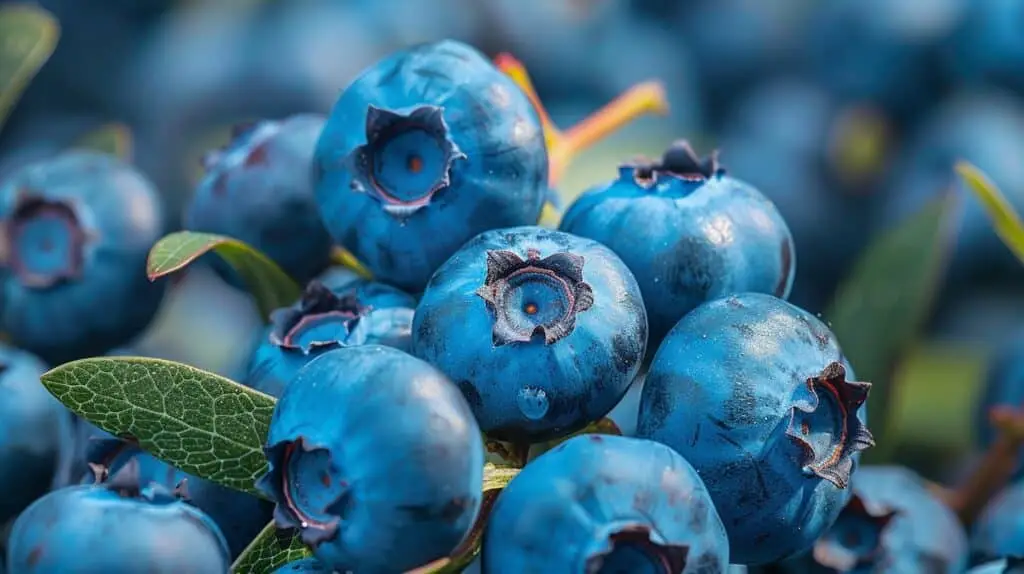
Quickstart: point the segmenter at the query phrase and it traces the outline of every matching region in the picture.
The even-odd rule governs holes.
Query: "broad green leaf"
[[[131,161],[133,143],[131,131],[126,125],[116,122],[107,124],[87,134],[78,141],[74,147],[94,150],[116,156],[126,161]]]
[[[583,429],[562,438],[534,445],[531,449],[531,459],[535,458],[572,438],[586,434],[600,434],[615,435],[622,436],[622,431],[614,421],[607,417],[601,419],[588,425]]]
[[[949,254],[958,229],[959,205],[956,194],[950,193],[929,205],[897,227],[876,237],[864,252],[839,290],[835,300],[825,315],[843,350],[854,368],[858,379],[873,383],[868,405],[877,442],[880,446],[886,439],[882,438],[892,391],[890,380],[894,366],[915,339],[932,306],[936,292],[943,279]]]
[[[270,258],[243,242],[226,236],[188,231],[171,233],[159,240],[151,249],[147,263],[147,271],[151,281],[182,269],[203,255],[212,251],[229,263],[240,276],[253,296],[262,315],[267,318],[273,310],[290,305],[301,297],[301,287],[292,279]]]
[[[275,402],[274,398],[243,386],[228,379],[184,364],[158,359],[131,357],[82,359],[61,365],[44,374],[41,379],[44,386],[70,410],[104,430],[117,436],[135,441],[148,452],[187,473],[258,496],[254,483],[265,472],[267,464],[263,451]]]
[[[957,173],[979,200],[993,223],[994,230],[1006,245],[1020,260],[1024,263],[1024,223],[1013,207],[994,183],[977,167],[965,161],[959,161],[956,166]]]
[[[331,260],[333,264],[345,267],[353,271],[357,274],[365,279],[371,280],[373,278],[371,272],[350,252],[344,248],[336,245],[331,252]]]
[[[31,80],[52,54],[56,46],[60,33],[59,24],[52,14],[41,8],[27,3],[14,3],[0,7],[0,126],[1,126]]]
[[[297,530],[292,529],[284,530],[278,529],[274,522],[270,522],[238,557],[232,566],[231,572],[235,574],[269,574],[287,563],[312,556],[311,550],[302,542]]]

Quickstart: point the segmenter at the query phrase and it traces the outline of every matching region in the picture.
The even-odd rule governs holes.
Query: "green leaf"
[[[331,256],[331,260],[332,264],[348,268],[364,279],[372,280],[372,274],[351,252],[340,246],[336,246],[332,249]]]
[[[39,7],[25,3],[23,4],[8,4],[0,7],[0,127],[2,125],[29,83],[53,53],[60,34],[59,24],[53,15]]]
[[[76,143],[75,147],[94,150],[116,156],[126,161],[131,161],[133,143],[131,131],[126,125],[115,122],[103,126],[85,135]]]
[[[301,541],[298,531],[294,529],[282,530],[277,528],[274,522],[270,522],[238,557],[232,566],[231,572],[237,574],[269,574],[287,563],[312,556],[311,550]]]
[[[876,237],[867,248],[838,292],[835,300],[825,315],[859,378],[873,383],[868,405],[877,443],[882,446],[886,440],[878,429],[888,422],[887,411],[892,393],[891,377],[893,369],[902,355],[915,340],[933,304],[937,290],[944,276],[949,254],[958,230],[959,206],[956,194],[950,193],[929,205],[897,227]],[[869,455],[880,452],[877,448],[868,451]]]
[[[965,161],[959,161],[955,168],[957,173],[979,200],[992,222],[995,231],[1005,244],[1020,260],[1024,263],[1024,223],[1013,207],[994,183],[977,167]]]
[[[267,464],[263,451],[275,402],[274,398],[243,386],[228,379],[187,365],[159,359],[131,357],[83,359],[64,364],[44,374],[41,379],[47,390],[72,411],[109,433],[134,441],[151,454],[187,473],[261,497],[253,483],[264,474]]]
[[[211,250],[229,263],[240,276],[253,296],[262,315],[267,318],[273,310],[291,305],[301,297],[301,287],[292,279],[270,258],[243,242],[226,236],[188,231],[171,233],[159,240],[151,249],[147,263],[147,271],[151,281],[180,270]]]

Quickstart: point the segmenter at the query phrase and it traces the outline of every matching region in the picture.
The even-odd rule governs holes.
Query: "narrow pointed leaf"
[[[93,150],[116,156],[126,161],[132,161],[133,141],[131,132],[127,125],[115,122],[103,126],[87,134],[78,141],[75,147]]]
[[[41,8],[27,3],[17,3],[0,6],[0,127],[2,125],[29,83],[53,53],[60,34],[59,24],[52,14]]]
[[[275,523],[271,521],[238,557],[230,569],[233,574],[269,574],[287,563],[312,556],[311,550],[302,542],[297,530],[292,529],[281,530],[276,527]]]
[[[150,251],[147,263],[147,271],[150,279],[154,280],[182,269],[206,253],[214,252],[232,266],[242,279],[255,300],[262,315],[267,318],[273,310],[290,305],[301,297],[301,287],[292,279],[270,258],[243,242],[226,236],[188,231],[171,233],[159,240]]]
[[[78,360],[59,366],[44,374],[41,379],[46,389],[73,412],[109,433],[138,443],[147,452],[187,473],[258,496],[262,496],[254,487],[255,481],[265,472],[267,464],[263,451],[275,402],[274,398],[243,386],[228,379],[184,364],[158,359],[131,357],[103,357]]]
[[[839,290],[835,300],[825,316],[856,373],[857,379],[873,383],[868,405],[878,445],[885,443],[882,426],[888,421],[887,412],[892,392],[890,381],[894,367],[916,338],[933,304],[936,293],[944,277],[949,255],[959,228],[959,203],[956,194],[950,193],[926,207],[900,225],[876,237],[864,252]]]
[[[368,280],[372,280],[372,273],[349,251],[339,246],[335,246],[331,253],[331,260],[333,264],[345,267],[353,271],[361,277]]]
[[[1024,263],[1024,223],[1019,215],[1010,203],[994,183],[977,167],[965,161],[959,161],[956,166],[956,172],[980,201],[993,224],[994,230],[1004,243],[1020,260]]]

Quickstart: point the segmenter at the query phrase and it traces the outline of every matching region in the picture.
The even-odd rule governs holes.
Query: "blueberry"
[[[972,0],[964,3],[964,12],[952,36],[946,44],[945,60],[951,77],[959,84],[998,84],[1019,92],[1024,86],[1019,70],[1024,64],[1024,42],[1015,24],[1024,18],[1023,6],[1015,0]]]
[[[1024,483],[1018,483],[1009,487],[991,501],[974,525],[970,540],[972,553],[975,560],[993,560],[1009,556],[1024,556]]]
[[[315,280],[308,284],[300,301],[290,307],[272,313],[270,326],[260,335],[259,343],[251,357],[246,378],[247,385],[262,392],[278,397],[303,366],[326,351],[345,346],[377,344],[408,351],[411,345],[411,332],[416,302],[414,298],[390,286],[347,276],[344,272],[334,271],[320,278],[327,283]]]
[[[100,473],[101,480],[117,477],[122,470],[133,464],[142,485],[156,484],[170,491],[183,482],[187,485],[187,502],[209,516],[218,526],[225,539],[232,557],[238,556],[259,533],[272,518],[272,504],[253,496],[188,474],[150,455],[136,446],[121,440],[88,423],[84,423],[79,436],[87,441],[87,459],[92,471],[80,477],[80,484],[88,484],[96,480],[96,473]]]
[[[496,439],[519,443],[545,440],[573,432],[608,413],[620,401],[639,370],[648,337],[645,305],[632,274],[615,254],[597,242],[538,227],[521,227],[483,232],[451,257],[434,275],[417,308],[413,326],[413,353],[441,369],[457,384],[468,399],[483,430]]]
[[[22,167],[0,186],[0,231],[5,248],[0,261],[2,327],[17,344],[53,364],[102,353],[135,337],[151,322],[162,300],[165,283],[150,284],[145,273],[148,251],[161,234],[161,207],[156,191],[135,169],[108,155],[74,151]]]
[[[968,574],[1024,574],[1024,557],[1015,556],[1008,558],[997,560],[976,566],[968,571]]]
[[[962,12],[966,0],[836,0],[817,4],[808,26],[804,44],[810,69],[821,84],[847,102],[871,102],[890,112],[908,117],[929,105],[934,95],[941,92],[941,73],[936,65],[939,46],[952,31]]]
[[[729,549],[724,528],[699,474],[676,451],[655,442],[618,436],[584,435],[570,439],[526,466],[501,493],[488,520],[483,549],[483,571],[489,574],[532,572],[582,572],[611,574],[618,572],[669,572],[687,574],[725,571],[729,563]]]
[[[805,550],[831,525],[850,496],[849,483],[857,452],[875,444],[864,422],[869,383],[855,382],[833,334],[821,321],[804,311],[770,295],[747,293],[707,302],[687,315],[673,328],[656,353],[646,378],[641,399],[637,436],[658,440],[676,449],[700,472],[728,531],[733,562],[744,564],[758,564],[780,560]]]
[[[997,349],[988,366],[983,383],[981,394],[974,413],[974,429],[976,444],[982,449],[988,449],[997,439],[996,431],[989,422],[989,412],[995,407],[1018,407],[1024,404],[1024,333],[1017,333]],[[1015,477],[1020,478],[1024,477],[1024,463],[1017,463]]]
[[[437,267],[471,237],[488,229],[537,223],[547,189],[548,167],[544,138],[536,112],[521,90],[472,47],[449,40],[400,51],[372,66],[347,87],[333,109],[316,148],[313,170],[317,197],[325,224],[335,240],[351,251],[381,280],[413,292],[421,290]]]
[[[884,226],[893,225],[921,209],[926,203],[953,189],[962,196],[958,233],[949,276],[954,283],[985,278],[998,274],[1019,278],[1020,264],[999,240],[980,202],[959,180],[951,167],[961,158],[977,165],[1005,193],[1008,200],[1020,212],[1024,207],[1024,165],[1014,159],[1024,153],[1024,110],[1015,96],[993,90],[957,93],[941,104],[913,134],[893,169],[893,177],[884,196],[888,199],[878,220]]]
[[[332,245],[330,237],[323,225],[313,193],[310,169],[314,147],[325,122],[323,116],[311,115],[295,115],[281,121],[262,121],[236,127],[233,139],[224,149],[208,153],[203,160],[208,171],[198,186],[185,214],[185,227],[189,230],[227,235],[248,243],[277,262],[286,273],[303,284],[328,267]],[[236,285],[242,284],[217,257],[218,271]]]
[[[447,556],[468,532],[481,506],[484,451],[481,432],[464,397],[443,374],[431,366],[394,348],[371,345],[330,350],[310,362],[284,391],[274,411],[266,451],[271,468],[257,483],[258,488],[276,502],[275,519],[280,528],[297,528],[318,559],[328,568],[369,573],[402,572]]]
[[[23,573],[79,572],[85,574],[133,574],[138,572],[167,573],[224,574],[230,565],[228,549],[223,536],[215,523],[202,512],[183,502],[160,486],[140,484],[134,466],[128,466],[107,484],[72,486],[54,491],[39,499],[26,509],[14,523],[7,548],[7,567],[9,571]]]
[[[40,376],[48,369],[39,359],[25,352],[0,344],[0,427],[0,490],[4,493],[0,498],[0,525],[16,516],[34,500],[45,493],[56,479],[65,457],[70,455],[69,447],[73,444],[73,420],[71,414],[47,392],[40,382]]]
[[[954,513],[931,493],[926,483],[913,472],[903,467],[887,466],[864,466],[858,470],[853,482],[853,494],[834,524],[816,543],[808,555],[787,562],[782,571],[795,573],[870,572],[925,572],[937,574],[957,574],[965,571],[967,564],[967,543],[963,529]]]
[[[330,574],[333,572],[314,558],[306,558],[304,559],[296,560],[288,563],[275,570],[272,574],[291,574],[295,573],[316,574]]]
[[[754,188],[723,173],[715,155],[700,161],[687,142],[676,142],[656,165],[622,165],[616,181],[583,194],[567,211],[559,228],[564,231],[599,241],[616,253],[635,275],[646,302],[653,346],[688,312],[705,301],[738,292],[763,292],[786,298],[792,287],[796,258],[790,230],[772,203]]]

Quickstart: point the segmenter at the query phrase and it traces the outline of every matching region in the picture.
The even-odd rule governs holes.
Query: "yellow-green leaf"
[[[956,172],[980,201],[993,224],[994,230],[1006,245],[1020,260],[1024,263],[1024,223],[1019,215],[995,184],[977,167],[967,161],[961,161],[956,164]]]
[[[915,341],[922,325],[932,307],[937,290],[943,280],[949,257],[959,226],[960,205],[956,194],[950,193],[930,204],[898,226],[876,237],[864,252],[839,290],[835,300],[825,315],[860,380],[865,380],[874,384],[867,405],[878,443],[882,444],[886,439],[881,437],[892,393],[890,381],[893,369],[901,357]]]
[[[261,497],[253,483],[266,472],[267,463],[263,450],[275,404],[274,398],[217,375],[184,364],[158,359],[135,357],[102,357],[73,361],[54,368],[41,377],[42,384],[71,411],[111,434],[137,442],[147,452],[187,473]]]
[[[344,248],[336,245],[331,252],[331,258],[332,264],[348,268],[353,271],[361,277],[368,280],[372,280],[372,274],[351,252]]]
[[[85,135],[76,143],[75,147],[93,150],[113,155],[130,162],[132,158],[133,139],[130,129],[125,124],[114,122],[105,125]]]
[[[225,236],[187,231],[171,233],[159,240],[150,251],[147,266],[148,277],[153,280],[173,273],[185,267],[203,255],[212,251],[228,262],[239,275],[254,298],[261,313],[266,318],[275,309],[290,305],[301,297],[301,287],[292,279],[270,258],[242,241]]]
[[[27,3],[16,3],[0,6],[0,127],[2,125],[29,83],[53,53],[60,34],[60,28],[56,19],[47,11],[37,6]]]

